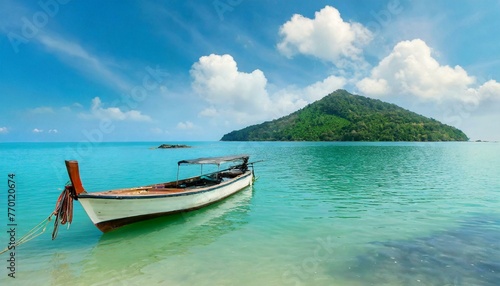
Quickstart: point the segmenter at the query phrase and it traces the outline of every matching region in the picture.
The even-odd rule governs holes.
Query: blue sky
[[[462,129],[471,139],[500,140],[500,70],[499,1],[435,1],[371,1],[302,1],[219,0],[201,1],[91,1],[67,0],[14,1],[0,1],[0,142],[19,141],[192,141],[219,140],[224,133],[291,113],[339,88],[355,93],[387,101]]]

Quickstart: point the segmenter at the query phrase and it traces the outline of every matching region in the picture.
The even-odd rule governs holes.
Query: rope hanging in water
[[[60,195],[57,201],[55,209],[51,215],[55,215],[54,228],[52,235],[52,240],[54,240],[57,236],[59,225],[59,223],[63,225],[68,223],[68,229],[71,224],[73,217],[73,193],[72,186],[66,186],[62,193]]]

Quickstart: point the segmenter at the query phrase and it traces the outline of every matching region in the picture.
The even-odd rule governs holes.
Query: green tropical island
[[[395,105],[378,100],[358,95],[354,95],[344,90],[338,90],[309,105],[300,110],[278,119],[251,126],[225,134],[220,141],[468,141],[469,139],[464,132],[454,127],[442,123],[434,119],[423,116]]]

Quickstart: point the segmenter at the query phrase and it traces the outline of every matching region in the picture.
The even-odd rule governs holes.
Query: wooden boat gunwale
[[[99,192],[86,193],[82,193],[78,195],[78,199],[82,198],[83,199],[89,198],[98,199],[147,199],[168,197],[183,196],[192,195],[207,192],[213,191],[213,190],[246,178],[248,176],[252,174],[250,170],[247,170],[246,172],[236,177],[220,183],[208,186],[202,187],[176,188],[163,188],[168,192],[171,190],[177,192],[161,194],[162,188],[155,189],[153,185],[149,186],[145,186],[127,189],[119,189],[107,191]],[[139,189],[148,190],[152,190],[153,194],[141,193],[143,194],[115,194],[105,194],[108,193],[124,191],[125,192],[129,190],[132,192]],[[197,177],[188,178],[188,179],[198,178]]]

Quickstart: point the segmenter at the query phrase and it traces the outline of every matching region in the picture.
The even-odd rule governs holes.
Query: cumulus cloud
[[[409,41],[404,41],[397,44],[389,55],[382,60],[371,72],[370,76],[363,79],[356,84],[361,92],[367,95],[378,97],[386,95],[411,95],[425,101],[431,101],[440,102],[444,100],[456,99],[464,101],[476,101],[477,97],[473,93],[469,92],[469,86],[475,83],[475,78],[468,75],[466,71],[460,66],[451,67],[446,65],[440,65],[436,59],[432,56],[430,47],[423,41],[419,39]]]
[[[218,55],[213,54],[201,57],[192,67],[190,73],[193,79],[193,88],[209,102],[213,104],[224,104],[235,109],[242,105],[255,110],[261,109],[263,105],[266,107],[270,104],[266,88],[267,80],[262,71],[258,70],[248,73],[238,71],[237,64],[231,55]]]
[[[360,60],[362,52],[362,47],[369,43],[373,37],[372,33],[365,27],[359,23],[353,22],[345,22],[342,18],[338,10],[331,6],[327,6],[315,14],[315,19],[310,19],[298,14],[296,14],[288,21],[280,27],[280,33],[282,40],[278,44],[278,50],[286,56],[291,57],[297,53],[313,56],[337,64],[346,59],[351,60]]]
[[[41,129],[35,128],[31,131],[34,133],[42,133],[45,132]]]
[[[211,55],[201,57],[198,62],[193,65],[191,71],[193,89],[206,101],[211,105],[199,113],[200,116],[215,118],[222,118],[235,121],[240,124],[252,123],[276,118],[285,115],[319,99],[337,89],[341,88],[347,83],[343,77],[331,76],[304,88],[289,87],[270,94],[268,90],[266,77],[262,71],[256,70],[250,73],[239,71],[235,60],[229,55]]]
[[[59,132],[57,129],[50,129],[49,128],[48,133],[54,133],[55,134]]]
[[[8,128],[6,127],[0,127],[0,134],[4,134],[9,132]]]
[[[500,101],[500,83],[494,80],[489,80],[478,88],[477,91],[472,91],[477,93],[476,95],[479,99],[479,100],[484,102],[489,101]]]
[[[135,110],[123,111],[117,107],[112,107],[104,108],[102,103],[99,97],[95,97],[92,101],[90,113],[83,113],[79,115],[82,117],[88,119],[92,119],[92,118],[112,120],[119,121],[136,121],[145,122],[152,121],[151,117],[143,114],[139,111]]]
[[[346,83],[346,78],[334,76],[330,76],[322,81],[317,82],[311,85],[304,88],[304,93],[309,102],[315,101],[320,99],[335,90],[343,88]]]
[[[256,70],[250,73],[239,72],[236,61],[229,55],[212,55],[201,57],[192,67],[190,73],[193,80],[192,85],[193,89],[206,101],[213,106],[205,110],[199,115],[214,115],[219,112],[230,113],[234,113],[235,119],[241,121],[246,113],[257,112],[270,109],[271,103],[267,90],[266,91],[267,80],[262,71]],[[237,114],[239,111],[244,111],[240,114]]]
[[[500,98],[500,84],[493,79],[477,87],[476,77],[471,76],[460,66],[451,67],[447,65],[442,65],[433,57],[431,48],[423,41],[419,39],[410,41],[403,41],[397,44],[389,55],[382,60],[371,72],[370,76],[360,80],[357,84],[357,88],[364,94],[375,97],[394,96],[409,96],[425,102],[461,102],[465,104],[478,105],[486,100],[496,100]]]

